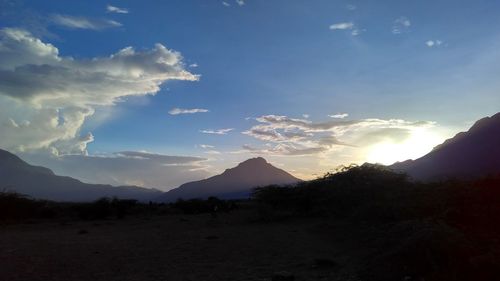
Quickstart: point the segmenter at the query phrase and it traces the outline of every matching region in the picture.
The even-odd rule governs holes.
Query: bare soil
[[[63,281],[74,280],[101,280],[105,281],[118,280],[271,280],[275,273],[284,271],[293,274],[296,280],[358,280],[357,271],[371,251],[363,248],[363,227],[327,222],[322,219],[297,219],[280,222],[254,222],[245,209],[227,214],[221,214],[214,218],[210,214],[192,215],[177,215],[130,217],[120,220],[82,221],[71,222],[51,221],[33,221],[28,223],[0,225],[0,280],[18,281],[57,280]]]

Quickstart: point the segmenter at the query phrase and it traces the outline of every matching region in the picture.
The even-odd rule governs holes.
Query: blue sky
[[[129,46],[134,48],[135,54],[155,49],[155,43],[163,44],[179,61],[176,71],[160,79],[160,88],[145,93],[138,81],[131,87],[139,90],[120,95],[118,91],[105,101],[93,103],[91,98],[72,104],[75,94],[69,90],[47,99],[47,92],[34,91],[29,99],[24,97],[21,90],[11,86],[0,89],[0,102],[22,108],[11,114],[6,109],[1,117],[18,125],[45,110],[59,110],[60,119],[70,120],[63,116],[74,109],[85,120],[75,121],[64,134],[56,127],[58,136],[41,138],[32,131],[20,133],[20,126],[0,129],[0,134],[15,136],[0,144],[3,148],[23,154],[28,159],[84,180],[114,183],[134,183],[170,189],[183,181],[208,176],[249,157],[260,155],[300,177],[309,178],[333,169],[336,165],[369,161],[386,163],[421,156],[448,137],[467,128],[477,119],[496,113],[500,104],[498,72],[500,68],[500,19],[497,15],[500,3],[493,1],[288,1],[246,0],[240,1],[188,1],[1,1],[0,28],[28,32],[30,37],[57,48],[59,60],[71,57],[72,62],[45,62],[80,72],[107,73],[106,58]],[[66,156],[78,154],[84,162],[90,157],[125,157],[122,151],[139,151],[153,155],[199,157],[188,169],[196,172],[162,187],[162,181],[143,182],[129,179],[96,179],[74,172],[79,163],[70,169],[62,167]],[[79,86],[78,91],[104,96],[119,90],[97,84]],[[150,66],[120,62],[121,67],[131,73],[138,67],[147,72]],[[168,112],[175,108],[208,111],[173,115]],[[201,131],[233,129],[224,134],[208,134]],[[17,40],[13,32],[6,32],[2,40]],[[69,150],[66,142],[85,139]],[[44,63],[36,60],[15,64],[21,66]],[[86,60],[100,61],[89,70]],[[177,78],[182,70],[194,76]],[[53,72],[42,74],[56,82]],[[31,139],[44,145],[29,145]],[[329,117],[346,113],[342,118]],[[8,57],[24,55],[19,52]],[[315,126],[327,123],[332,126]]]

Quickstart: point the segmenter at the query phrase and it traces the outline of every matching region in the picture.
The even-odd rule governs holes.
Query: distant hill
[[[215,196],[224,199],[231,199],[248,198],[252,188],[259,186],[264,186],[272,184],[276,184],[280,185],[296,183],[302,181],[283,170],[275,167],[269,163],[262,157],[258,157],[247,160],[241,163],[236,167],[225,170],[222,174],[211,177],[207,179],[187,183],[167,192],[159,198],[160,201],[169,202],[179,199],[206,198],[211,196]]]
[[[7,190],[30,196],[37,199],[44,199],[58,201],[91,201],[103,197],[115,197],[126,199],[135,199],[145,201],[158,197],[161,193],[160,191],[132,186],[124,186],[116,187],[108,185],[91,184],[87,184],[73,178],[55,175],[51,170],[44,167],[30,165],[15,155],[7,151],[0,149],[0,191]]]
[[[405,172],[415,179],[428,181],[445,179],[449,178],[468,179],[494,174],[500,173],[500,112],[495,115],[481,119],[474,124],[467,132],[462,132],[433,149],[430,153],[416,160],[409,160],[402,162],[398,162],[390,166],[391,168]]]

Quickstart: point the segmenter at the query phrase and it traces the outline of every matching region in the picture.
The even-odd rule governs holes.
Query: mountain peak
[[[238,164],[238,166],[244,166],[253,165],[261,165],[268,164],[268,162],[262,157],[254,157],[256,158],[251,158],[244,161]]]
[[[184,184],[179,187],[168,192],[159,201],[174,201],[180,198],[186,199],[195,198],[206,198],[210,196],[215,196],[226,199],[234,199],[247,198],[254,187],[263,186],[274,184],[281,185],[293,184],[301,181],[285,171],[275,167],[261,157],[252,158],[240,163],[235,167],[226,170],[221,174],[203,180]]]

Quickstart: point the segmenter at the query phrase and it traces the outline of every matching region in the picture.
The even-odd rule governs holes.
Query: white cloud
[[[245,5],[245,1],[243,0],[235,0],[236,3],[240,6],[241,6]]]
[[[112,154],[96,155],[91,156],[77,155],[66,155],[57,157],[48,155],[27,153],[19,155],[24,159],[32,164],[45,166],[51,168],[57,174],[70,176],[89,183],[101,183],[115,185],[134,185],[159,189],[166,190],[177,187],[185,182],[203,179],[210,175],[207,171],[208,167],[206,163],[207,158],[182,156],[174,156],[137,151],[125,151]]]
[[[354,28],[354,23],[350,22],[343,22],[330,25],[329,29],[330,28],[332,30],[349,30]]]
[[[209,149],[214,148],[216,147],[212,145],[202,144],[200,145],[199,146],[204,149]]]
[[[350,32],[352,36],[356,36],[360,34],[360,33],[365,30],[361,30],[358,28],[356,26],[353,22],[340,22],[342,23],[338,23],[330,25],[330,30],[348,30],[352,31]]]
[[[118,7],[110,5],[109,6],[108,4],[106,8],[107,12],[114,13],[127,14],[129,13],[128,9]]]
[[[349,116],[349,114],[347,113],[338,113],[340,114],[328,115],[328,116],[332,118],[343,119]]]
[[[230,5],[228,2],[224,1],[222,1],[222,4],[227,7],[231,6]]]
[[[411,25],[411,21],[406,17],[402,16],[393,21],[392,32],[394,34],[400,34],[408,31]]]
[[[191,68],[195,68],[199,66],[197,63],[193,63],[188,66]]]
[[[174,108],[169,111],[170,116],[171,115],[188,114],[201,113],[205,113],[210,111],[206,109],[197,108],[191,109]]]
[[[229,132],[235,129],[233,128],[226,128],[224,129],[219,129],[215,130],[211,129],[202,130],[199,132],[207,134],[226,135]]]
[[[214,150],[210,150],[203,152],[206,154],[213,155],[217,155],[221,154],[221,152]]]
[[[303,118],[307,119],[311,116],[308,114],[302,114],[302,116]]]
[[[351,147],[360,145],[364,145],[380,139],[380,130],[385,130],[384,133],[391,138],[393,134],[402,135],[399,130],[388,130],[390,129],[413,130],[419,128],[433,126],[434,123],[425,121],[413,122],[397,119],[392,119],[386,120],[380,119],[340,120],[316,123],[303,119],[296,119],[285,116],[271,115],[265,115],[255,119],[259,124],[253,126],[242,133],[264,142],[274,144],[263,149],[245,145],[243,149],[253,153],[275,155],[283,155],[294,156],[318,154],[333,151],[342,147]],[[364,142],[360,140],[362,135]]]
[[[103,29],[122,26],[122,24],[116,21],[107,19],[93,19],[82,17],[78,17],[66,15],[57,14],[52,17],[52,21],[57,24],[66,27],[74,29],[82,29],[101,30]]]
[[[42,149],[51,151],[56,154],[86,153],[86,144],[93,140],[85,131],[84,137],[80,137],[80,130],[87,119],[93,116],[97,107],[101,108],[111,106],[128,97],[154,95],[159,91],[162,84],[170,80],[181,80],[196,81],[199,77],[185,70],[181,54],[157,43],[153,49],[137,51],[131,47],[125,48],[110,56],[87,59],[78,59],[60,56],[59,51],[54,45],[44,42],[22,29],[6,28],[0,30],[0,105],[0,147],[13,151],[21,151]]]
[[[357,7],[356,6],[352,4],[348,4],[346,7],[347,10],[353,11],[357,9]]]
[[[424,43],[429,47],[437,47],[441,46],[443,42],[440,40],[429,40]]]

